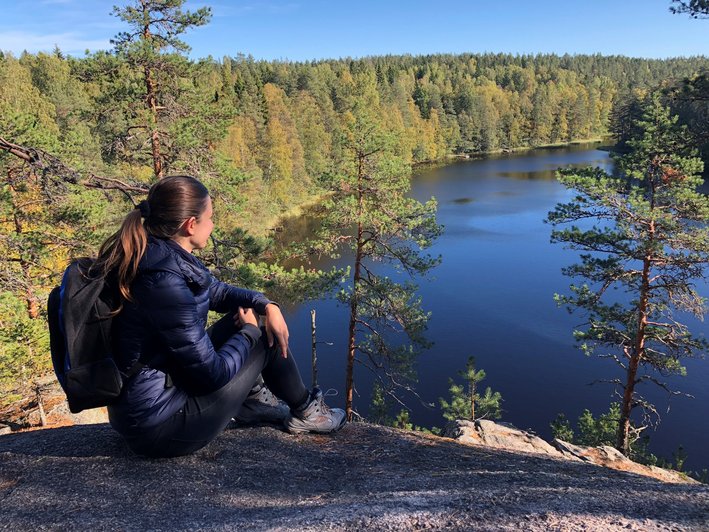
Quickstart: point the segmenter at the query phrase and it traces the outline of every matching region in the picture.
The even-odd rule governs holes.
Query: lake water
[[[410,398],[412,423],[425,426],[443,426],[445,422],[438,407],[438,397],[448,397],[448,377],[456,377],[470,355],[476,356],[477,367],[486,370],[487,376],[480,386],[489,386],[503,395],[503,420],[550,439],[549,422],[561,411],[574,421],[586,407],[596,414],[607,411],[613,392],[611,385],[591,382],[623,376],[614,362],[584,356],[574,345],[572,330],[584,320],[580,315],[570,315],[553,301],[553,293],[567,293],[570,280],[561,274],[561,268],[576,261],[577,254],[549,241],[551,227],[542,221],[556,204],[571,199],[571,194],[555,180],[554,171],[559,167],[612,166],[607,153],[589,145],[543,150],[460,162],[443,167],[418,171],[412,180],[412,195],[423,202],[434,195],[439,203],[438,220],[446,229],[429,252],[442,256],[442,263],[419,283],[424,308],[432,313],[427,337],[435,343],[418,360],[418,390],[423,400],[437,404],[431,409]],[[709,468],[709,360],[688,360],[688,377],[673,379],[670,384],[695,398],[673,397],[653,385],[645,385],[641,392],[658,406],[663,418],[657,430],[649,432],[652,452],[670,458],[680,443],[688,454],[687,467],[694,469]],[[342,407],[346,350],[347,309],[331,300],[322,300],[286,310],[294,349],[306,384],[310,382],[310,308],[317,311],[318,341],[333,342],[333,346],[319,344],[319,382],[323,388],[335,387],[341,393],[329,403]],[[356,366],[355,379],[359,396],[354,399],[357,411],[366,417],[371,393],[371,378],[366,367]],[[709,327],[704,322],[693,322],[693,331],[707,334]],[[287,231],[300,232],[307,219],[287,227]],[[709,295],[704,285],[700,292]]]

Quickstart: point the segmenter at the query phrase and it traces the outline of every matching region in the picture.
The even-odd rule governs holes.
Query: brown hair
[[[199,219],[207,207],[209,194],[207,188],[196,178],[189,176],[170,176],[161,179],[150,188],[147,198],[132,210],[124,219],[119,230],[108,238],[101,246],[96,260],[89,271],[105,277],[115,272],[120,293],[123,298],[131,301],[130,286],[137,273],[138,265],[146,250],[148,234],[160,238],[171,238],[177,233],[183,222],[193,216]]]

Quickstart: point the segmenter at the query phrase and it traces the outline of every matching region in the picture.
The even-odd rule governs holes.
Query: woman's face
[[[190,237],[190,243],[193,249],[202,249],[206,247],[214,226],[212,218],[213,214],[212,200],[209,196],[207,199],[207,207],[196,220],[193,226],[193,233]]]

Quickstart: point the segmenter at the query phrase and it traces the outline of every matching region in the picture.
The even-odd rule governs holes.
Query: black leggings
[[[190,454],[203,447],[218,436],[238,413],[249,392],[262,375],[266,386],[278,397],[292,407],[300,406],[307,400],[309,393],[305,387],[294,359],[289,350],[287,359],[282,357],[277,341],[269,348],[266,333],[263,329],[261,340],[252,349],[245,363],[231,380],[221,388],[207,395],[189,398],[185,405],[168,420],[138,436],[127,439],[128,444],[135,453],[151,457],[170,457]],[[227,314],[207,330],[215,349],[219,349],[223,343],[238,331],[231,314]]]

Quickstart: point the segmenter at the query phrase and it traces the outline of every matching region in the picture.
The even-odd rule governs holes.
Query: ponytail
[[[142,222],[142,212],[137,206],[124,219],[119,230],[108,238],[102,245],[99,251],[98,258],[90,269],[105,278],[114,270],[116,275],[120,294],[124,299],[131,301],[130,286],[137,273],[138,265],[144,254],[147,246],[147,232]]]

